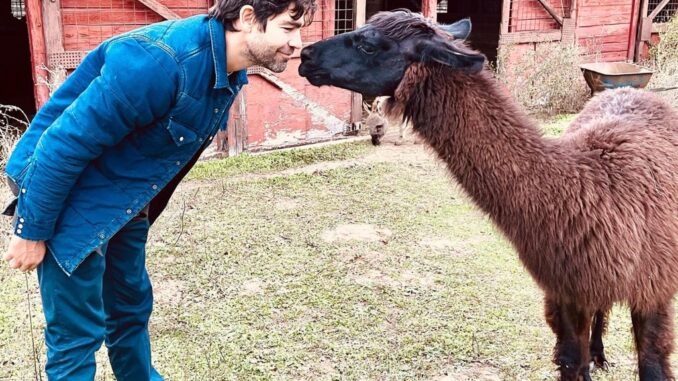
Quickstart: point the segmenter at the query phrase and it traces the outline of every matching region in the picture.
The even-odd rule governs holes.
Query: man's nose
[[[297,30],[294,35],[292,39],[289,41],[289,45],[294,48],[296,49],[300,49],[303,47],[302,43],[300,30]]]

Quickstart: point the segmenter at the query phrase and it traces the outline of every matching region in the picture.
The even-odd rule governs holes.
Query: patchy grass
[[[313,148],[285,150],[253,155],[246,153],[224,160],[216,160],[199,162],[188,175],[187,179],[208,179],[218,177],[224,177],[236,175],[271,172],[294,168],[319,162],[333,160],[345,160],[357,157],[373,149],[367,141],[358,141],[349,143],[322,146]]]
[[[545,136],[554,137],[560,136],[574,119],[576,118],[577,114],[559,114],[552,117],[543,119],[541,123],[542,128]]]
[[[170,380],[555,380],[555,366],[549,362],[554,338],[542,317],[542,293],[526,273],[510,245],[458,190],[440,164],[425,154],[421,146],[400,146],[403,154],[383,163],[366,159],[386,149],[353,144],[327,147],[319,151],[277,153],[242,157],[201,164],[179,188],[166,212],[152,229],[148,249],[148,267],[155,287],[156,304],[150,328],[153,342],[154,364]],[[18,380],[32,378],[31,348],[26,306],[24,276],[0,266],[0,379]],[[595,380],[622,380],[637,378],[627,309],[614,309],[606,342],[608,358],[615,364],[609,372],[594,372]],[[230,176],[296,167],[321,160],[335,160],[343,155],[356,161],[356,166],[273,176]],[[31,282],[35,334],[41,354],[44,350],[40,330],[43,325],[33,274]],[[104,353],[99,354],[99,379],[112,379]],[[348,235],[339,226],[361,226],[367,234]],[[565,116],[546,129],[554,135],[565,122]]]

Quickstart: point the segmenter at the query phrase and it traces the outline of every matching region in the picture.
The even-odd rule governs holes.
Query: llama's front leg
[[[673,350],[673,342],[674,338],[673,327],[673,310],[671,302],[666,302],[663,306],[647,313],[636,310],[632,310],[632,317],[634,337],[638,356],[639,376],[640,381],[657,381],[674,380],[670,366],[670,356]]]
[[[593,318],[590,346],[590,356],[595,366],[607,370],[609,365],[604,353],[604,347],[602,337],[605,334],[607,325],[607,317],[609,310],[597,310]]]
[[[589,341],[592,313],[572,305],[564,305],[557,302],[553,299],[546,297],[545,302],[545,316],[548,323],[556,335],[556,344],[554,350],[554,362],[559,366],[561,381],[576,381],[580,380],[587,381],[591,380],[589,369]]]

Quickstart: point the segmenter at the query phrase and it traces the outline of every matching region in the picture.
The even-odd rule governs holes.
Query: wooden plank
[[[510,12],[511,6],[511,2],[514,0],[503,0],[502,10],[501,23],[501,35],[504,35],[509,33]]]
[[[146,7],[140,4],[138,0],[62,0],[62,9],[135,9],[139,11]],[[206,0],[162,0],[161,5],[172,10],[191,8],[194,9],[201,9],[203,14],[208,9],[210,2]]]
[[[626,40],[614,42],[614,41],[601,42],[596,40],[579,40],[579,44],[585,47],[594,49],[601,52],[620,51],[627,51],[627,42]]]
[[[182,18],[164,5],[160,3],[156,0],[137,0],[149,8],[163,17],[168,20],[174,20]]]
[[[544,8],[551,17],[561,26],[563,25],[563,20],[561,16],[557,14],[555,10],[547,3],[543,0],[538,0],[539,2]]]
[[[215,139],[216,149],[220,152],[227,152],[229,156],[235,156],[241,153],[246,149],[247,143],[247,125],[246,96],[244,88],[237,96],[232,105],[229,114],[228,127],[227,131],[219,131]]]
[[[360,128],[360,124],[362,120],[362,105],[363,99],[361,94],[356,92],[351,92],[351,103],[350,122],[355,129]],[[358,28],[364,25],[366,21],[366,0],[354,0],[355,23],[355,27]],[[425,17],[428,14],[423,13]]]
[[[599,25],[579,27],[577,30],[577,37],[581,38],[585,38],[601,36],[610,35],[619,35],[628,33],[629,25],[627,24],[614,24],[612,25]]]
[[[434,20],[432,21],[437,21],[437,0],[421,0],[421,5],[422,15],[429,19]]]
[[[505,34],[500,36],[500,43],[505,44],[517,44],[537,42],[541,42],[560,41],[562,37],[562,34],[560,30],[555,31],[539,32],[514,32]]]
[[[629,24],[630,14],[625,14],[611,14],[604,16],[593,18],[586,18],[580,16],[578,24],[579,27],[593,26],[600,25],[623,24]]]
[[[608,6],[628,6],[629,4],[628,0],[580,0],[580,7],[587,7]]]
[[[34,88],[34,94],[37,110],[46,103],[49,97],[49,88],[44,84],[40,83],[39,78],[48,78],[48,72],[42,68],[46,66],[47,54],[44,36],[44,30],[43,26],[41,0],[26,0],[26,17],[31,55],[32,73]]]
[[[595,42],[600,44],[617,43],[624,43],[628,42],[627,39],[627,34],[618,34],[614,35],[608,35],[596,36],[584,38],[578,38],[578,40],[581,43]]]
[[[334,28],[335,10],[335,0],[321,0],[322,26],[322,39],[327,38],[333,36],[335,32]]]
[[[627,60],[634,60],[635,53],[640,19],[640,8],[638,0],[632,0],[632,8],[630,24],[628,35],[627,48]]]
[[[144,25],[164,20],[161,16],[150,11],[135,12],[131,10],[112,10],[104,12],[100,11],[90,11],[92,10],[83,11],[63,10],[63,25],[94,26],[124,24],[129,24]]]
[[[54,53],[63,52],[64,48],[62,34],[63,32],[61,18],[61,13],[60,0],[51,0],[47,1],[43,1],[43,15],[45,39],[47,52],[48,55]]]
[[[589,6],[581,6],[579,9],[583,17],[588,18],[595,18],[612,14],[616,14],[621,13],[629,15],[631,14],[633,10],[630,4],[625,4],[623,5],[611,5]]]
[[[354,0],[354,11],[355,27],[356,29],[364,25],[366,21],[366,0]]]

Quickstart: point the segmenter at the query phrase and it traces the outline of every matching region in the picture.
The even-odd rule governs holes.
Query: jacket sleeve
[[[100,156],[106,148],[114,146],[120,142],[137,127],[144,126],[167,114],[176,99],[180,78],[180,69],[170,52],[152,42],[131,37],[109,41],[106,47],[100,51],[103,64],[98,74],[85,89],[44,132],[38,141],[19,193],[14,234],[29,240],[48,240],[53,235],[56,222],[67,197],[78,178],[90,162]]]

